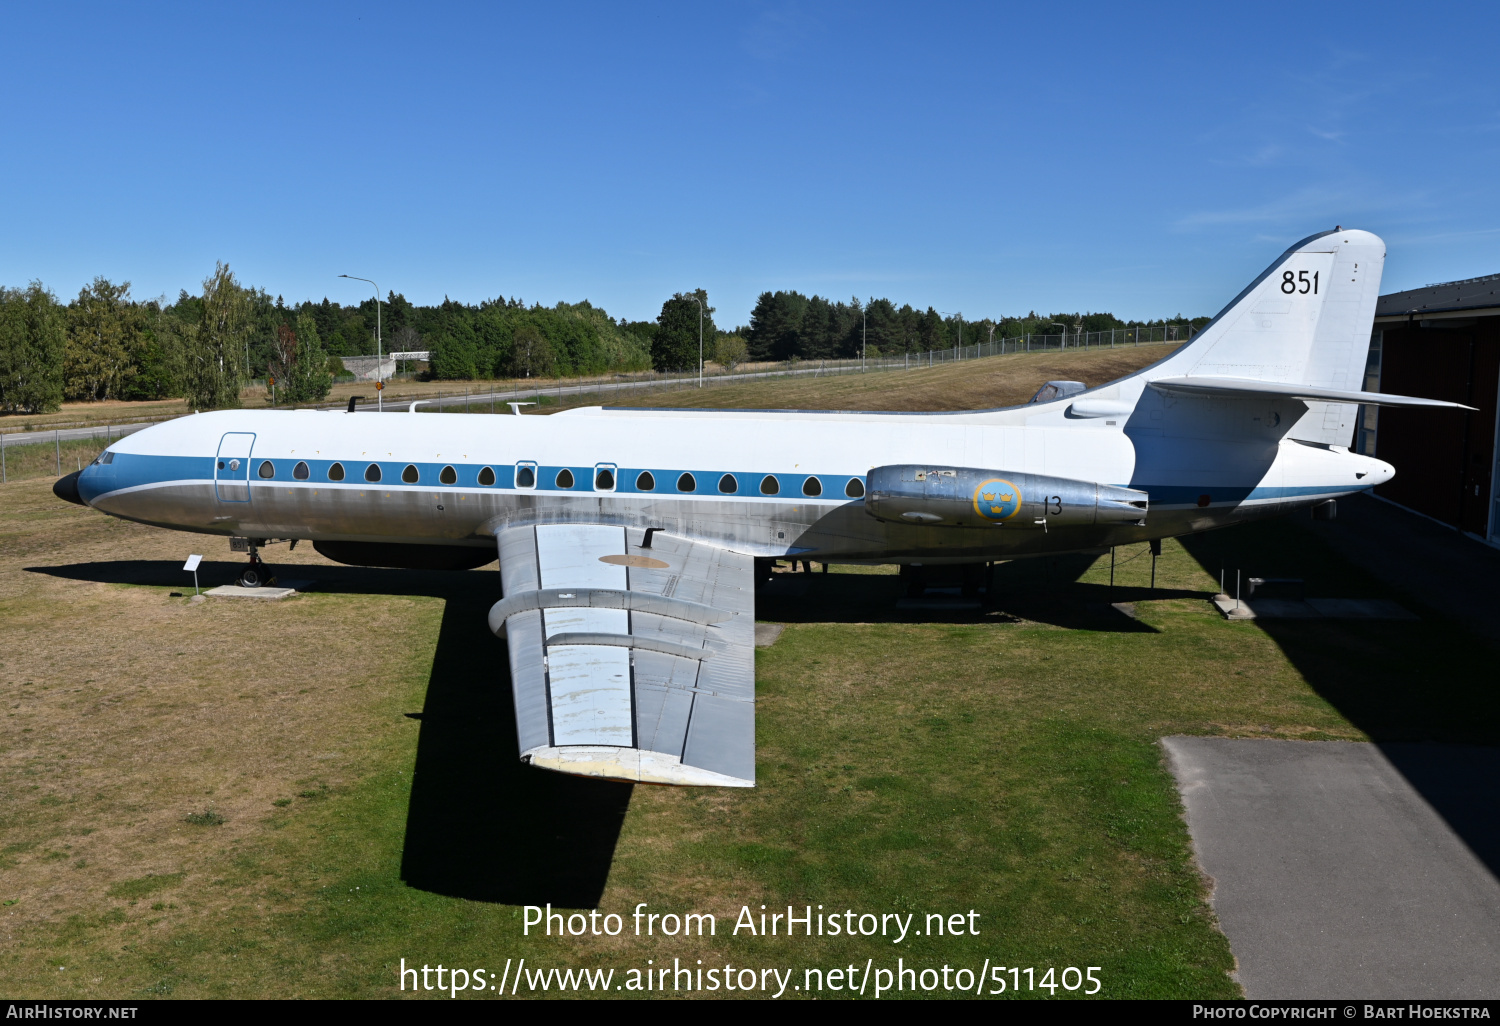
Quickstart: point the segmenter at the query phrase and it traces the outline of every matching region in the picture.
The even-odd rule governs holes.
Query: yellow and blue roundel
[[[973,497],[973,507],[980,517],[991,522],[1004,522],[1014,517],[1020,510],[1022,498],[1020,491],[1013,483],[1004,479],[995,478],[984,481],[975,489]]]

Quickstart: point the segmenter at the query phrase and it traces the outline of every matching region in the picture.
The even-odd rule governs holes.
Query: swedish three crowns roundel
[[[982,482],[975,490],[973,497],[973,505],[975,510],[983,519],[994,522],[1001,522],[1011,519],[1019,512],[1021,504],[1020,490],[1012,483],[1004,479],[994,478]]]

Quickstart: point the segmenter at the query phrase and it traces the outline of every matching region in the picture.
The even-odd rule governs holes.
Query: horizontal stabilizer
[[[1275,396],[1307,401],[1330,402],[1398,407],[1426,407],[1471,410],[1475,408],[1454,402],[1373,392],[1327,388],[1293,383],[1210,376],[1190,376],[1160,379],[1149,382],[1150,387],[1163,392],[1201,395],[1246,396]]]

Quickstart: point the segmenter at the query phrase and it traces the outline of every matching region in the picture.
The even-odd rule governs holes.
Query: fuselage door
[[[218,450],[215,467],[216,494],[220,502],[248,502],[250,498],[248,481],[251,451],[255,437],[254,433],[232,432],[223,435]]]

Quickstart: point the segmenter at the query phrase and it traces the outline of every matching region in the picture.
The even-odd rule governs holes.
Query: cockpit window
[[[115,455],[113,451],[105,450],[93,461],[94,465],[104,465],[112,463]]]
[[[299,461],[294,468],[293,473],[294,480],[307,480],[310,476],[308,464],[305,462]]]
[[[266,460],[261,463],[258,470],[258,475],[263,479],[272,479],[275,475],[275,468],[271,461]]]

